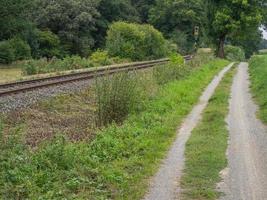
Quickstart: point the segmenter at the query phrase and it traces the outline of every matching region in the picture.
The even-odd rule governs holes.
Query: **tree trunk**
[[[225,58],[224,45],[225,40],[225,36],[221,36],[219,41],[218,52],[218,57],[221,58]]]

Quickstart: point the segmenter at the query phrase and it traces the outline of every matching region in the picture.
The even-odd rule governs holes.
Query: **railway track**
[[[120,65],[116,65],[108,67],[101,67],[94,70],[88,71],[78,72],[62,75],[53,76],[44,78],[40,78],[36,79],[20,81],[9,83],[4,84],[0,84],[0,96],[6,96],[14,94],[21,93],[47,87],[79,81],[92,79],[96,77],[103,76],[108,74],[112,74],[120,72],[127,71],[139,70],[154,67],[154,66],[167,63],[170,60],[166,59],[157,60],[141,62],[132,63]],[[193,56],[184,56],[185,60],[191,60]]]

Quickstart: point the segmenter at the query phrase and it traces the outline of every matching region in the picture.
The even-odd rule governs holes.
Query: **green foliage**
[[[104,66],[113,64],[113,62],[111,58],[109,56],[107,51],[104,51],[98,50],[92,54],[89,58],[89,60],[93,62],[95,65],[96,66]]]
[[[29,45],[24,41],[22,39],[15,37],[17,38],[14,38],[10,40],[9,41],[9,42],[11,46],[14,50],[14,54],[15,56],[14,60],[22,60],[31,58],[31,49]]]
[[[189,66],[185,65],[184,60],[182,56],[178,54],[172,54],[170,57],[170,63],[163,66],[159,66],[153,69],[153,74],[158,84],[163,85],[161,84],[165,84],[171,81],[178,80],[187,75],[187,72],[189,72],[190,68]]]
[[[78,56],[72,56],[70,57],[65,57],[64,59],[60,59],[54,58],[50,60],[48,60],[45,58],[37,60],[29,60],[24,62],[23,65],[23,70],[24,74],[29,75],[39,74],[55,72],[70,70],[86,68],[93,67],[93,63],[89,60],[85,58],[82,58]]]
[[[122,22],[116,22],[111,25],[109,30],[107,34],[107,42],[106,47],[108,51],[111,56],[118,56],[122,58],[128,58],[132,60],[140,60],[160,58],[164,57],[169,54],[167,47],[167,42],[164,38],[161,33],[149,25],[142,25],[130,23]]]
[[[99,15],[97,8],[99,4],[99,0],[62,0],[58,1],[44,0],[35,0],[35,8],[34,17],[38,27],[43,28],[49,29],[54,33],[58,35],[66,51],[72,54],[78,54],[82,56],[86,56],[90,53],[91,49],[94,45],[93,33],[96,27],[95,23]]]
[[[0,152],[0,196],[4,199],[120,199],[141,199],[145,193],[149,184],[149,178],[155,173],[170,145],[175,138],[176,134],[176,128],[181,124],[184,117],[189,113],[193,106],[198,100],[203,90],[213,77],[228,62],[221,60],[216,60],[206,65],[198,68],[190,73],[187,77],[182,80],[171,82],[160,89],[156,96],[146,103],[142,112],[135,113],[131,114],[123,124],[117,125],[112,125],[99,131],[95,139],[90,143],[87,142],[71,143],[62,137],[58,137],[40,146],[34,151],[30,149],[20,141],[5,140],[5,144],[1,139]],[[18,135],[15,133],[6,133],[12,136]]]
[[[246,34],[249,32],[257,30],[261,22],[262,18],[261,8],[262,6],[262,1],[258,0],[254,1],[239,1],[233,0],[225,1],[219,0],[221,1],[209,1],[209,23],[210,36],[219,44],[218,49],[218,54],[220,57],[224,57],[224,43],[227,36],[232,35],[238,35],[243,33]]]
[[[9,64],[13,62],[15,58],[15,55],[14,50],[9,41],[1,41],[0,44],[0,63],[5,64]]]
[[[243,49],[239,47],[228,45],[226,46],[225,47],[225,55],[228,60],[233,61],[244,61],[245,59],[245,53]]]
[[[61,57],[60,46],[60,41],[58,36],[54,34],[50,31],[37,31],[37,40],[39,45],[36,55],[37,53],[37,57],[42,58],[49,58],[49,59],[53,57]]]
[[[228,136],[227,123],[226,125],[225,118],[227,117],[229,104],[230,93],[234,72],[237,71],[233,69],[229,72],[228,72],[216,90],[207,107],[204,111],[202,120],[193,131],[191,136],[186,145],[185,155],[186,159],[185,164],[185,168],[182,179],[183,199],[196,199],[206,200],[219,199],[220,195],[216,189],[216,185],[220,180],[220,173],[227,165],[227,159],[226,155]]]
[[[249,64],[249,69],[251,77],[251,85],[252,91],[256,100],[256,101],[260,108],[258,112],[258,114],[261,120],[266,124],[267,124],[267,86],[266,82],[267,70],[267,55],[262,55],[258,56],[254,56],[250,59]]]
[[[150,10],[149,18],[149,22],[162,32],[163,32],[166,37],[171,39],[172,41],[176,43],[180,51],[179,52],[184,54],[192,51],[194,45],[195,39],[193,33],[194,27],[197,25],[201,27],[200,32],[200,36],[202,36],[202,32],[204,32],[204,26],[206,21],[204,2],[206,1],[200,0],[156,0],[154,5]]]
[[[30,28],[31,27],[31,23],[29,17],[31,10],[30,8],[32,7],[34,1],[30,0],[1,0],[0,3],[0,40],[7,40],[14,37],[18,35],[22,35],[27,32]]]

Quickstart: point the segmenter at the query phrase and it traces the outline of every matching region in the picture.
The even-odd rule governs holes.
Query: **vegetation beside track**
[[[220,180],[219,172],[226,167],[227,163],[226,153],[228,136],[227,126],[225,120],[228,112],[230,92],[234,73],[237,70],[233,67],[225,76],[215,92],[203,114],[203,118],[197,127],[194,129],[190,138],[186,145],[186,153],[185,151],[186,161],[184,173],[182,179],[183,199],[203,199],[201,200],[210,199],[218,199],[219,195],[218,191],[216,189],[216,185]]]
[[[147,188],[149,180],[148,178],[154,174],[175,136],[176,129],[195,104],[204,88],[221,69],[228,64],[228,61],[216,59],[201,67],[196,68],[187,74],[183,79],[177,80],[161,85],[155,96],[151,99],[144,102],[144,107],[140,113],[131,113],[123,123],[119,125],[113,124],[99,131],[91,142],[85,141],[73,143],[63,136],[58,136],[51,141],[46,142],[34,149],[28,147],[23,139],[24,134],[23,132],[25,124],[19,124],[13,128],[8,129],[11,133],[7,134],[7,128],[3,123],[0,150],[0,194],[3,199],[60,199],[64,198],[69,199],[140,199],[144,194]]]
[[[259,56],[254,56],[250,59],[249,64],[249,68],[251,79],[251,89],[256,101],[260,108],[258,114],[260,118],[263,122],[267,124],[267,84],[266,80],[267,74],[267,55],[261,55]]]

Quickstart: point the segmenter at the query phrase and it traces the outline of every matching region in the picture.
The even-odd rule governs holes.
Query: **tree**
[[[260,0],[249,1],[247,0],[209,0],[209,11],[208,18],[210,21],[209,25],[210,35],[218,45],[217,50],[219,57],[224,58],[224,47],[225,41],[228,36],[234,35],[238,35],[241,33],[257,29],[259,27],[262,17],[261,13],[261,9],[262,1]]]
[[[110,24],[113,22],[118,21],[138,22],[139,20],[138,12],[132,4],[130,0],[101,0],[99,6],[98,5],[98,10],[100,14],[100,19],[99,17],[96,23],[96,30],[94,33],[94,37],[96,41],[96,46],[97,48],[102,47],[105,45],[105,41],[106,33]]]
[[[31,24],[28,17],[30,12],[30,7],[31,9],[33,0],[0,0],[0,40],[7,40],[19,34],[23,34],[28,28]]]
[[[205,9],[203,0],[156,0],[155,5],[151,8],[149,18],[149,22],[154,25],[154,26],[165,34],[170,39],[173,35],[177,35],[177,33],[182,32],[187,35],[182,37],[187,39],[188,49],[192,48],[195,40],[193,33],[195,26],[200,26],[202,31],[204,26],[205,20]]]
[[[139,15],[140,19],[141,22],[146,23],[148,22],[149,17],[149,13],[150,9],[154,6],[156,1],[154,0],[132,0],[132,3],[133,5],[136,9]]]
[[[35,21],[40,29],[50,29],[54,33],[58,35],[64,47],[69,53],[74,54],[79,54],[83,56],[87,56],[93,47],[95,42],[93,37],[93,33],[96,29],[96,21],[99,16],[99,12],[96,10],[99,4],[99,0],[56,0],[58,1],[50,0],[36,0],[36,3],[34,17]]]

